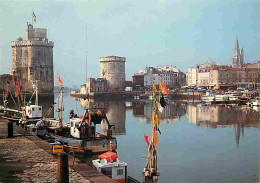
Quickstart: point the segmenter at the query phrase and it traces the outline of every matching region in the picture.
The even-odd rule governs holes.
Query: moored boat
[[[252,106],[260,106],[260,98],[255,98],[253,102],[252,101]]]
[[[140,182],[127,175],[127,168],[128,164],[125,162],[119,160],[118,157],[117,153],[116,153],[109,151],[105,153],[98,156],[98,159],[92,160],[92,165],[100,172],[114,180],[118,182],[125,183],[138,183]]]

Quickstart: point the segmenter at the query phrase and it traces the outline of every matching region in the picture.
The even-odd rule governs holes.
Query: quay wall
[[[8,161],[17,162],[17,164],[12,166],[15,170],[15,166],[19,166],[23,165],[24,170],[13,175],[20,179],[23,182],[57,182],[57,156],[51,155],[51,145],[47,142],[37,137],[33,134],[20,127],[14,126],[14,138],[7,138],[7,121],[0,118],[0,154],[4,156],[4,158],[8,158]],[[89,166],[85,164],[81,164],[77,158],[73,165],[73,157],[69,155],[69,176],[70,182],[81,183],[92,183],[116,183],[113,180],[100,173],[96,170]],[[3,180],[9,181],[8,177],[2,177]]]

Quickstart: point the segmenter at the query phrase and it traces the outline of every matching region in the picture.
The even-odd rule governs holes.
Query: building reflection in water
[[[260,114],[254,110],[250,109],[243,108],[239,106],[220,106],[198,105],[188,105],[187,108],[187,115],[189,122],[190,122],[198,126],[207,128],[208,129],[212,129],[220,127],[233,127],[236,141],[237,145],[237,149],[239,146],[239,142],[241,133],[243,137],[244,134],[244,128],[249,127],[254,127],[260,129]]]
[[[110,124],[115,126],[111,128],[114,135],[125,135],[126,133],[125,125],[126,117],[126,105],[124,100],[107,100],[103,101],[95,100],[91,100],[90,108],[91,107],[96,106],[96,108],[104,108],[106,112],[106,114]],[[108,126],[106,122],[104,121],[102,121],[100,131],[103,134],[107,134]],[[87,107],[87,100],[81,99],[80,102],[81,106],[85,108]]]
[[[175,122],[179,121],[181,116],[183,116],[186,112],[186,105],[179,103],[171,101],[168,101],[168,102],[165,108],[163,109],[161,121],[164,122],[169,122],[167,123]],[[134,101],[132,104],[133,110],[133,114],[136,118],[137,117],[142,121],[149,123],[151,122],[152,108],[152,102],[150,101]]]

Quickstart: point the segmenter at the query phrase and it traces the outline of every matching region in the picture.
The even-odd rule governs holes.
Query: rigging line
[[[29,101],[30,102],[31,102],[33,95],[34,97],[35,92],[36,91],[34,91]]]
[[[14,103],[17,108],[18,106],[11,93],[10,94],[11,98],[12,98]],[[19,109],[18,108],[18,110],[19,110]]]

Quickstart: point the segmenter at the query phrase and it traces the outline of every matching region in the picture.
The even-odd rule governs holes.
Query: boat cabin
[[[72,137],[80,139],[83,139],[91,137],[95,137],[96,133],[96,126],[92,121],[88,122],[88,120],[81,121],[83,120],[83,116],[76,118],[71,118],[70,121],[70,133]]]
[[[42,118],[42,106],[34,105],[30,105],[25,107],[26,116],[31,119],[34,118]]]
[[[70,132],[71,136],[75,137],[76,138],[80,138],[80,130],[78,129],[80,124],[82,120],[83,119],[77,118],[73,118],[71,119],[70,120]]]
[[[114,180],[118,182],[125,183],[127,182],[127,163],[123,162],[118,160],[118,156],[116,153],[109,151],[105,153],[98,156],[99,159],[93,160],[92,161],[93,166],[100,172]]]

